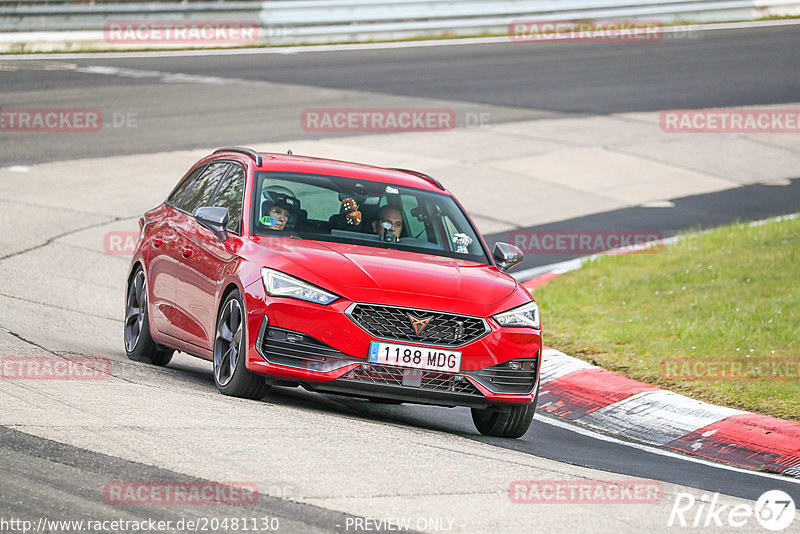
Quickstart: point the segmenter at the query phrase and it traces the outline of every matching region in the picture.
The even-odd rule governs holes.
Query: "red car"
[[[175,350],[212,361],[216,386],[223,394],[254,399],[262,398],[270,386],[302,386],[310,390],[382,401],[470,407],[477,430],[490,436],[519,437],[529,429],[536,405],[542,345],[538,307],[531,295],[504,271],[523,260],[519,248],[498,242],[491,253],[462,206],[437,180],[416,171],[381,168],[326,159],[256,152],[246,148],[224,148],[196,163],[161,205],[147,212],[139,221],[141,231],[127,282],[124,339],[128,358],[166,366]]]

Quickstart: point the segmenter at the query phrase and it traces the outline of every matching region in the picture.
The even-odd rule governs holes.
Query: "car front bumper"
[[[367,359],[370,341],[379,341],[354,323],[345,312],[353,303],[344,299],[326,307],[289,299],[264,300],[255,297],[247,306],[249,347],[246,363],[249,370],[271,379],[297,383],[316,391],[404,402],[449,406],[487,407],[491,405],[527,404],[534,401],[538,386],[541,361],[541,331],[527,328],[501,328],[489,319],[489,332],[479,339],[454,349],[462,352],[461,371],[456,374],[371,363]],[[510,369],[507,363],[512,360],[523,363],[523,369]],[[417,346],[429,346],[405,342]]]

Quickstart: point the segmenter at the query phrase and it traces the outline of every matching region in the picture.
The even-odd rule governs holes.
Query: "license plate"
[[[390,343],[371,341],[368,360],[373,363],[427,370],[439,371],[451,373],[456,373],[460,371],[461,352]]]

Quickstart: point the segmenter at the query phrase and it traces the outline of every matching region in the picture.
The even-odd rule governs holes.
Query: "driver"
[[[300,202],[291,191],[284,187],[277,186],[273,186],[263,192],[264,200],[262,204],[262,216],[259,222],[270,230],[277,230],[292,229],[299,213],[300,209]]]
[[[283,230],[289,220],[290,213],[288,209],[276,203],[269,210],[266,215],[269,217],[274,218],[273,224],[267,224],[265,228],[272,230]],[[269,218],[267,222],[272,222]]]
[[[385,240],[387,231],[394,236],[394,241],[399,240],[403,227],[403,222],[402,213],[397,209],[386,205],[380,211],[377,220],[372,222],[372,231]]]

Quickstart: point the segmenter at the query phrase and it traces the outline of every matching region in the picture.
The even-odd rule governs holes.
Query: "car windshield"
[[[254,189],[252,228],[253,235],[265,236],[282,235],[309,239],[397,249],[456,258],[490,264],[487,254],[473,227],[457,203],[448,195],[385,183],[340,177],[300,173],[258,172]]]

